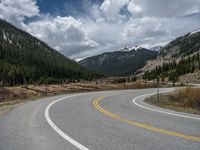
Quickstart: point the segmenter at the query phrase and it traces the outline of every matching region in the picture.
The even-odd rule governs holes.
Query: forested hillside
[[[174,82],[178,81],[179,77],[188,73],[192,73],[196,70],[200,70],[200,54],[198,53],[197,52],[195,56],[194,54],[191,58],[190,56],[186,58],[182,58],[179,62],[174,61],[169,63],[163,63],[163,65],[161,66],[156,66],[156,68],[150,71],[149,70],[144,73],[143,78],[146,79],[150,80],[160,78],[164,83],[165,78],[168,78],[168,80]]]
[[[75,62],[67,58],[53,49],[43,42],[37,39],[29,34],[2,20],[0,20],[0,79],[1,85],[13,85],[33,83],[47,83],[45,82],[51,83],[78,80],[82,79],[87,80],[93,80],[91,79],[102,77],[102,74],[90,71],[84,68]]]
[[[157,56],[157,52],[145,49],[146,48],[135,47],[137,48],[134,48],[129,50],[128,51],[126,47],[124,50],[112,52],[109,52],[87,58],[79,62],[82,65],[88,68],[90,68],[94,70],[100,71],[108,75],[113,75],[118,76],[134,74],[137,70],[145,65],[146,61],[154,58]]]
[[[175,82],[179,80],[179,77],[186,74],[195,72],[195,70],[200,70],[200,32],[196,31],[198,32],[195,32],[189,33],[183,36],[179,37],[172,41],[160,50],[159,54],[155,60],[152,61],[154,62],[149,62],[149,64],[153,64],[151,66],[152,68],[154,63],[154,68],[150,70],[146,70],[144,73],[143,78],[146,79],[150,80],[158,78],[161,78],[162,81],[167,78],[169,80]],[[159,65],[159,61],[163,63]]]

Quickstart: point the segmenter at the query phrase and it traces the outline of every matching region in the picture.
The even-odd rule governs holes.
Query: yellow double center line
[[[181,138],[194,141],[199,142],[200,142],[200,137],[194,136],[189,135],[181,133],[171,131],[159,128],[146,124],[131,120],[128,119],[114,114],[106,110],[99,105],[99,102],[105,98],[104,96],[98,98],[93,101],[93,106],[102,113],[108,116],[113,119],[118,120],[122,122],[124,122],[135,126],[149,130],[156,132],[165,134],[178,137]]]

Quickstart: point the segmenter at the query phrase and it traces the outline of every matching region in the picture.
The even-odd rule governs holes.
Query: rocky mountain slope
[[[179,77],[180,77],[189,73],[191,74],[199,71],[200,69],[200,62],[199,58],[200,52],[200,31],[195,31],[197,32],[192,32],[177,38],[162,48],[160,50],[156,59],[148,61],[148,62],[141,70],[140,68],[140,72],[144,73],[146,75],[144,75],[146,79],[152,79],[157,77],[158,76],[162,76],[162,78],[166,78],[166,77],[175,81],[179,79]],[[198,78],[194,78],[194,80],[198,80]]]
[[[174,60],[178,61],[182,58],[195,54],[195,52],[196,52],[200,51],[200,31],[195,31],[197,32],[192,32],[177,38],[165,46],[160,48],[158,55],[155,59],[148,61],[148,62],[144,67],[139,70],[139,72],[143,72],[149,70],[155,69],[156,66],[160,66],[164,63],[166,63],[170,62]]]

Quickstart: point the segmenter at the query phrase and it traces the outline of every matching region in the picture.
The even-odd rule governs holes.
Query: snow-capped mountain
[[[126,47],[126,46],[121,50],[119,51],[130,51],[135,50],[136,51],[144,48],[141,47],[139,46],[134,46],[130,48],[131,47]]]

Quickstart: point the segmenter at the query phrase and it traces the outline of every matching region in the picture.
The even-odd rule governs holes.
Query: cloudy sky
[[[130,47],[136,45],[148,48],[156,46],[164,45],[171,40],[186,33],[200,29],[200,0],[0,0],[0,18],[4,19],[46,42],[51,46],[65,55],[73,59],[76,58],[82,58],[98,54],[107,51],[111,51],[120,49],[125,46],[129,46]]]

